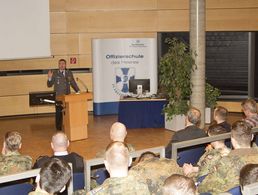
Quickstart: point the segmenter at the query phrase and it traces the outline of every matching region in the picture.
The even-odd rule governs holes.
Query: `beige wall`
[[[188,31],[189,19],[189,0],[183,0],[100,0],[50,0],[51,36],[51,51],[54,58],[42,59],[0,61],[0,71],[17,70],[52,69],[57,67],[57,62],[59,58],[65,58],[69,61],[69,57],[77,57],[77,64],[72,65],[68,64],[69,68],[92,68],[91,49],[91,38],[111,38],[134,37],[157,37],[157,32],[164,31]],[[258,19],[258,0],[207,0],[207,25],[207,31],[257,31],[258,27],[257,23]],[[46,88],[46,75],[29,75],[25,76],[20,76],[0,77],[0,108],[0,116],[38,113],[53,112],[53,107],[29,107],[28,102],[28,93],[32,91],[39,91],[50,90]],[[87,83],[90,89],[92,89],[92,73],[81,73],[79,76]],[[92,111],[92,102],[90,108]]]

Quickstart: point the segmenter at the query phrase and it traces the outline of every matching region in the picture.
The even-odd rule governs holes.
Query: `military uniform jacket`
[[[102,185],[94,189],[87,193],[87,195],[136,195],[148,195],[150,194],[148,188],[148,186],[137,176],[129,174],[127,177],[114,177],[106,179]],[[84,195],[86,194],[85,190],[80,190],[73,193],[75,195]]]
[[[18,152],[8,152],[8,153],[4,155],[0,155],[0,175],[2,175],[11,174],[28,170],[30,170],[32,166],[32,158],[29,156],[22,155]]]
[[[225,192],[239,185],[239,177],[240,171],[242,167],[249,163],[252,163],[257,164],[258,162],[258,153],[257,149],[251,148],[249,149],[238,149],[232,150],[228,156],[224,157],[212,168],[211,172],[207,175],[203,181],[199,186],[198,189],[200,193],[207,192],[209,192],[216,195],[222,192]]]
[[[179,167],[177,163],[173,160],[172,159],[160,158],[150,158],[152,159],[147,159],[139,163],[130,169],[129,173],[134,175],[138,175],[141,179],[145,180],[145,183],[147,183],[149,190],[151,194],[156,195],[162,194],[162,193],[161,189],[164,183],[164,182],[170,175],[175,174],[183,174],[182,168]]]
[[[199,168],[199,170],[198,177],[206,175],[211,172],[212,169],[218,162],[223,156],[227,156],[229,154],[230,150],[230,148],[224,155],[220,149],[213,149],[208,151],[207,151],[202,155],[197,164]]]
[[[65,72],[66,73],[63,73],[59,70],[55,70],[53,73],[52,79],[47,81],[47,85],[48,87],[52,87],[54,84],[54,91],[56,92],[56,96],[63,95],[71,94],[70,93],[70,85],[77,93],[79,90],[79,89],[74,79],[73,75],[71,71],[66,69]]]

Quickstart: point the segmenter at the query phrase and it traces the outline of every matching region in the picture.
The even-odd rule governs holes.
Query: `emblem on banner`
[[[129,80],[134,79],[135,77],[135,68],[116,68],[115,73],[115,79],[116,83],[114,84],[113,85],[114,91],[119,95],[127,95],[129,91]]]

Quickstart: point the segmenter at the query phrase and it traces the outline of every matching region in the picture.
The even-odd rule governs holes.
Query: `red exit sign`
[[[70,64],[77,64],[77,58],[75,57],[70,57]]]

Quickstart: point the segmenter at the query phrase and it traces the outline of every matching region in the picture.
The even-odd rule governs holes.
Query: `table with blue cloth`
[[[144,99],[128,98],[130,99],[126,99],[120,100],[119,105],[118,117],[118,121],[124,124],[128,128],[164,128],[164,115],[162,112],[162,110],[167,101],[164,99]]]

